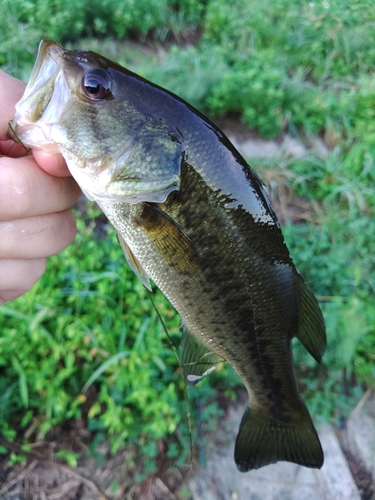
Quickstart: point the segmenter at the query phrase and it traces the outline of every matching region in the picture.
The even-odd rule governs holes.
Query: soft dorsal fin
[[[183,333],[180,346],[180,362],[183,368],[184,373],[184,377],[188,386],[193,386],[214,370],[219,363],[225,361],[222,357],[216,354],[208,347],[204,344],[183,325]]]
[[[118,241],[119,241],[123,251],[126,259],[130,267],[135,273],[138,277],[144,286],[151,291],[152,291],[149,277],[138,260],[135,256],[130,248],[120,233],[117,233]]]
[[[324,319],[315,296],[305,282],[302,276],[299,273],[295,275],[298,298],[299,311],[297,337],[314,359],[318,362],[320,362],[327,346],[326,333]]]

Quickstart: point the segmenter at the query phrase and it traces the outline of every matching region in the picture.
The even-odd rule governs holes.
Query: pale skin
[[[7,138],[8,123],[14,116],[16,103],[23,95],[25,84],[0,70],[0,305],[15,299],[25,293],[38,281],[45,271],[47,257],[59,253],[73,241],[76,233],[75,218],[69,209],[79,198],[81,191],[72,177],[61,155],[52,155],[39,150],[34,150],[25,156],[25,149]]]

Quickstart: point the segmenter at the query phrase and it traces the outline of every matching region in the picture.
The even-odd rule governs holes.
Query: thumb
[[[68,168],[64,159],[61,154],[52,154],[42,150],[34,149],[33,154],[35,160],[42,170],[53,176],[58,177],[65,177],[72,176]]]

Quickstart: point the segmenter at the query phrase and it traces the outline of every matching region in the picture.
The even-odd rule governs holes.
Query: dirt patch
[[[341,447],[346,459],[355,483],[357,487],[362,500],[375,500],[375,482],[371,471],[367,467],[359,455],[352,452],[347,441],[347,430],[345,427],[342,429],[336,429],[336,435],[338,436]]]
[[[145,463],[137,457],[137,451],[135,445],[113,456],[100,454],[102,464],[93,458],[85,458],[83,453],[76,468],[70,467],[54,459],[52,449],[58,447],[58,442],[45,443],[44,451],[34,451],[25,454],[19,445],[1,439],[1,444],[7,448],[9,452],[0,463],[0,500],[144,500],[178,500],[186,497],[179,496],[178,491],[193,467],[187,466],[178,468],[167,466],[170,462],[163,452],[163,441],[159,442],[159,454],[156,472],[148,475],[141,481],[137,480],[137,473],[141,474],[145,467]],[[26,457],[26,464],[8,465],[11,453]],[[66,447],[66,438],[62,442]]]

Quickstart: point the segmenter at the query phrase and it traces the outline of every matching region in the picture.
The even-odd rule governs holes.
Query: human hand
[[[25,84],[0,70],[0,100],[1,104],[0,123],[0,306],[6,301],[13,300],[29,290],[39,279],[45,271],[46,257],[59,253],[73,241],[76,233],[75,218],[69,209],[77,200],[82,192],[71,176],[62,156],[49,154],[37,149],[27,156],[23,147],[7,139],[8,123],[14,116],[15,112],[14,106],[24,92]]]

